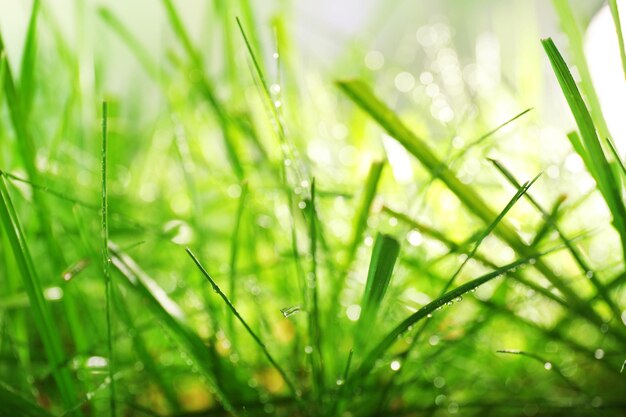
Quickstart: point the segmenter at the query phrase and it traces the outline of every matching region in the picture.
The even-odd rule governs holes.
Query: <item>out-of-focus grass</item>
[[[361,45],[350,47],[331,70],[341,82],[306,64],[305,52],[299,50],[286,4],[268,25],[260,22],[253,1],[218,1],[209,8],[211,42],[199,42],[173,0],[156,3],[165,19],[162,56],[157,56],[139,40],[140,29],[106,6],[78,11],[95,19],[95,51],[65,39],[47,2],[33,2],[20,59],[6,52],[0,36],[0,223],[0,416],[95,415],[238,415],[362,416],[385,415],[621,415],[624,408],[625,310],[623,164],[610,136],[584,60],[577,10],[566,0],[553,1],[569,46],[570,58],[563,58],[554,42],[533,40],[520,46],[523,75],[499,73],[497,39],[479,37],[475,62],[455,49],[452,29],[438,18],[418,28],[412,41],[398,40],[397,57]],[[550,61],[578,131],[544,129],[542,85],[539,69]],[[130,53],[145,79],[138,81],[111,60],[120,52]],[[576,84],[567,64],[576,65],[581,80]]]

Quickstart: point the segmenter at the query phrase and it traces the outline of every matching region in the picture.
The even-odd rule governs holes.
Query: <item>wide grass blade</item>
[[[358,341],[357,345],[360,349],[364,341],[363,338],[368,336],[367,328],[372,328],[376,326],[376,316],[379,310],[390,283],[392,274],[400,249],[400,244],[396,239],[388,235],[383,234],[379,234],[376,239],[372,252],[365,289],[361,303],[361,314],[356,329],[356,338]]]
[[[572,143],[579,154],[586,164],[606,202],[613,217],[613,226],[620,235],[624,259],[626,259],[626,210],[621,194],[621,186],[614,174],[601,146],[592,117],[563,58],[552,40],[548,38],[541,41],[550,61],[555,74],[576,122],[581,136],[581,141],[577,143]]]
[[[49,307],[44,298],[44,291],[34,266],[25,238],[23,231],[12,203],[4,177],[0,175],[0,219],[11,246],[12,252],[28,296],[35,325],[39,333],[50,366],[53,370],[53,377],[59,389],[64,405],[68,408],[72,406],[77,398],[71,374],[65,367],[58,366],[66,361],[63,349],[59,331]],[[79,411],[73,415],[80,415]]]

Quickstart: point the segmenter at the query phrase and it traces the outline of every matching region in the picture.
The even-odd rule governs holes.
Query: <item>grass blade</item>
[[[197,334],[193,332],[187,323],[181,309],[152,278],[147,275],[128,254],[122,251],[110,241],[109,246],[113,266],[127,279],[121,281],[129,287],[144,301],[145,305],[155,318],[160,321],[171,336],[187,353],[207,380],[217,399],[228,413],[234,416],[238,415],[233,405],[224,392],[224,381],[217,380],[215,376],[214,361],[203,341]],[[233,369],[227,369],[229,376],[234,374]]]
[[[37,43],[37,23],[40,6],[40,0],[34,0],[30,18],[22,57],[20,79],[20,94],[23,116],[27,119],[31,111],[35,88],[36,61]]]
[[[35,270],[25,237],[12,203],[4,177],[0,175],[0,218],[11,247],[16,264],[21,275],[23,283],[29,298],[31,311],[45,351],[50,366],[53,370],[53,376],[61,394],[63,404],[67,407],[71,407],[77,397],[70,373],[66,368],[57,366],[65,361],[59,330],[55,324],[52,314],[44,298],[43,288]],[[80,415],[79,411],[73,415]]]
[[[520,259],[482,276],[466,283],[446,293],[442,296],[430,302],[408,317],[394,328],[378,345],[371,350],[358,369],[353,375],[353,380],[366,376],[373,367],[376,361],[383,356],[386,351],[397,341],[398,337],[404,333],[412,326],[448,303],[453,301],[468,292],[494,279],[503,275],[508,271],[530,262],[535,257]]]
[[[214,290],[224,301],[231,311],[261,349],[268,360],[279,373],[294,395],[299,399],[299,393],[294,384],[280,365],[276,361],[270,353],[265,344],[250,327],[227,297],[221,290],[217,284],[208,273],[197,258],[189,248],[185,249],[202,274],[209,282]]]
[[[25,398],[9,386],[2,382],[0,382],[0,403],[2,406],[0,409],[0,417],[12,417],[16,416],[29,417],[52,417],[52,414]]]
[[[626,260],[626,210],[621,195],[620,186],[607,160],[597,135],[593,120],[585,104],[573,78],[565,62],[553,41],[549,38],[541,41],[550,61],[555,74],[574,117],[582,139],[575,147],[585,162],[589,164],[590,173],[596,181],[613,217],[613,226],[621,237],[623,254]]]
[[[472,213],[488,224],[496,217],[494,212],[472,188],[462,183],[454,173],[444,164],[440,160],[428,146],[409,129],[405,125],[395,113],[375,95],[368,86],[359,80],[338,81],[338,87],[354,102],[371,116],[382,127],[425,166],[433,176],[440,178],[446,185]],[[602,319],[556,274],[544,263],[538,260],[535,266],[570,302],[578,313],[587,320],[597,325],[602,324]],[[504,220],[497,225],[493,232],[506,242],[520,255],[525,258],[532,258],[536,249],[527,246],[515,230]]]
[[[589,69],[584,52],[583,34],[580,28],[570,4],[570,0],[552,0],[553,5],[558,15],[561,27],[567,36],[569,43],[569,48],[580,76],[580,87],[584,94],[590,105],[590,111],[601,138],[610,138],[609,130],[603,115],[599,99],[594,88]]]
[[[622,65],[625,77],[626,79],[626,52],[624,43],[624,39],[622,29],[617,0],[608,0],[608,2],[612,16],[615,28],[618,41],[619,49]]]
[[[371,328],[375,326],[376,316],[379,310],[390,283],[391,277],[400,249],[400,244],[396,239],[388,235],[382,234],[378,234],[372,252],[366,284],[361,304],[362,310],[356,328],[355,327],[357,344],[360,350],[364,342],[363,338],[369,335],[365,328]]]
[[[110,380],[109,390],[110,398],[109,402],[111,415],[116,416],[115,383],[113,376],[114,372],[113,342],[112,329],[112,305],[113,291],[110,268],[109,243],[108,212],[107,166],[107,154],[108,140],[107,136],[108,108],[106,101],[102,103],[102,128],[101,173],[101,212],[102,266],[105,282],[105,305],[108,361],[108,377]]]

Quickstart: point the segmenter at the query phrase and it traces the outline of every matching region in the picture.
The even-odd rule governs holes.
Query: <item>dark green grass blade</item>
[[[27,399],[7,385],[0,381],[0,417],[14,417],[18,416],[25,417],[52,417],[52,414]]]
[[[107,340],[108,368],[108,376],[110,380],[109,389],[110,398],[109,402],[111,415],[116,416],[115,383],[113,376],[114,372],[113,338],[112,333],[112,306],[113,290],[110,267],[109,244],[108,211],[107,165],[107,149],[108,145],[107,128],[107,103],[103,101],[102,106],[101,169],[101,235],[102,243],[101,247],[102,259],[102,267],[105,283],[105,308]]]
[[[593,120],[585,104],[567,65],[552,40],[548,38],[541,41],[573,115],[581,135],[581,142],[576,148],[577,152],[582,151],[581,156],[585,162],[590,164],[591,172],[613,216],[613,224],[621,239],[624,258],[626,260],[626,210],[621,195],[620,186],[607,160],[597,135]]]
[[[294,395],[299,399],[299,393],[295,385],[284,370],[276,361],[271,354],[265,344],[250,327],[227,297],[221,290],[217,284],[208,273],[197,258],[189,248],[185,249],[202,274],[209,282],[214,290],[223,300],[234,315],[261,349],[268,360],[279,373]]]
[[[358,340],[357,346],[360,350],[365,338],[369,335],[366,329],[376,327],[376,316],[379,310],[390,283],[392,274],[400,249],[400,244],[396,239],[388,235],[382,234],[378,234],[372,252],[365,289],[361,303],[361,313],[356,329],[356,340]]]
[[[25,288],[30,302],[31,310],[35,324],[41,338],[45,353],[52,369],[54,369],[53,376],[61,394],[63,404],[67,407],[71,407],[77,398],[72,378],[68,370],[57,366],[65,361],[59,330],[54,322],[52,314],[44,298],[42,286],[35,270],[29,250],[25,240],[24,234],[19,222],[10,197],[4,177],[0,177],[0,219],[8,239]]]
[[[36,64],[37,42],[37,24],[40,7],[40,0],[34,0],[30,18],[22,57],[20,79],[20,94],[23,116],[28,118],[31,110],[34,94],[36,89],[35,84]]]
[[[626,52],[624,42],[624,40],[617,2],[617,0],[608,0],[608,2],[612,16],[615,28],[618,41],[620,55],[625,78],[626,78]]]
[[[353,101],[375,120],[395,139],[421,162],[433,176],[440,178],[471,212],[488,224],[497,216],[494,212],[472,188],[462,183],[448,167],[442,163],[424,141],[416,136],[387,105],[374,95],[370,88],[360,80],[338,81],[338,86]],[[583,317],[595,324],[601,324],[602,320],[567,284],[544,263],[539,260],[535,266],[570,302],[575,310]],[[495,228],[494,232],[514,249],[517,253],[526,258],[531,258],[535,252],[534,248],[528,247],[514,229],[504,220]]]

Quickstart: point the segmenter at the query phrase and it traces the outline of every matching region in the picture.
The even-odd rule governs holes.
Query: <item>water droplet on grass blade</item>
[[[604,350],[600,348],[597,348],[594,353],[594,357],[599,360],[603,358],[605,354]]]
[[[287,318],[301,311],[301,307],[300,305],[296,305],[294,306],[283,308],[280,310],[286,319]]]
[[[396,360],[395,360],[391,362],[390,365],[391,370],[396,371],[397,371],[401,368],[401,364],[400,361]]]
[[[544,368],[547,370],[551,370],[552,369],[552,365],[551,362],[547,362],[544,364]]]

